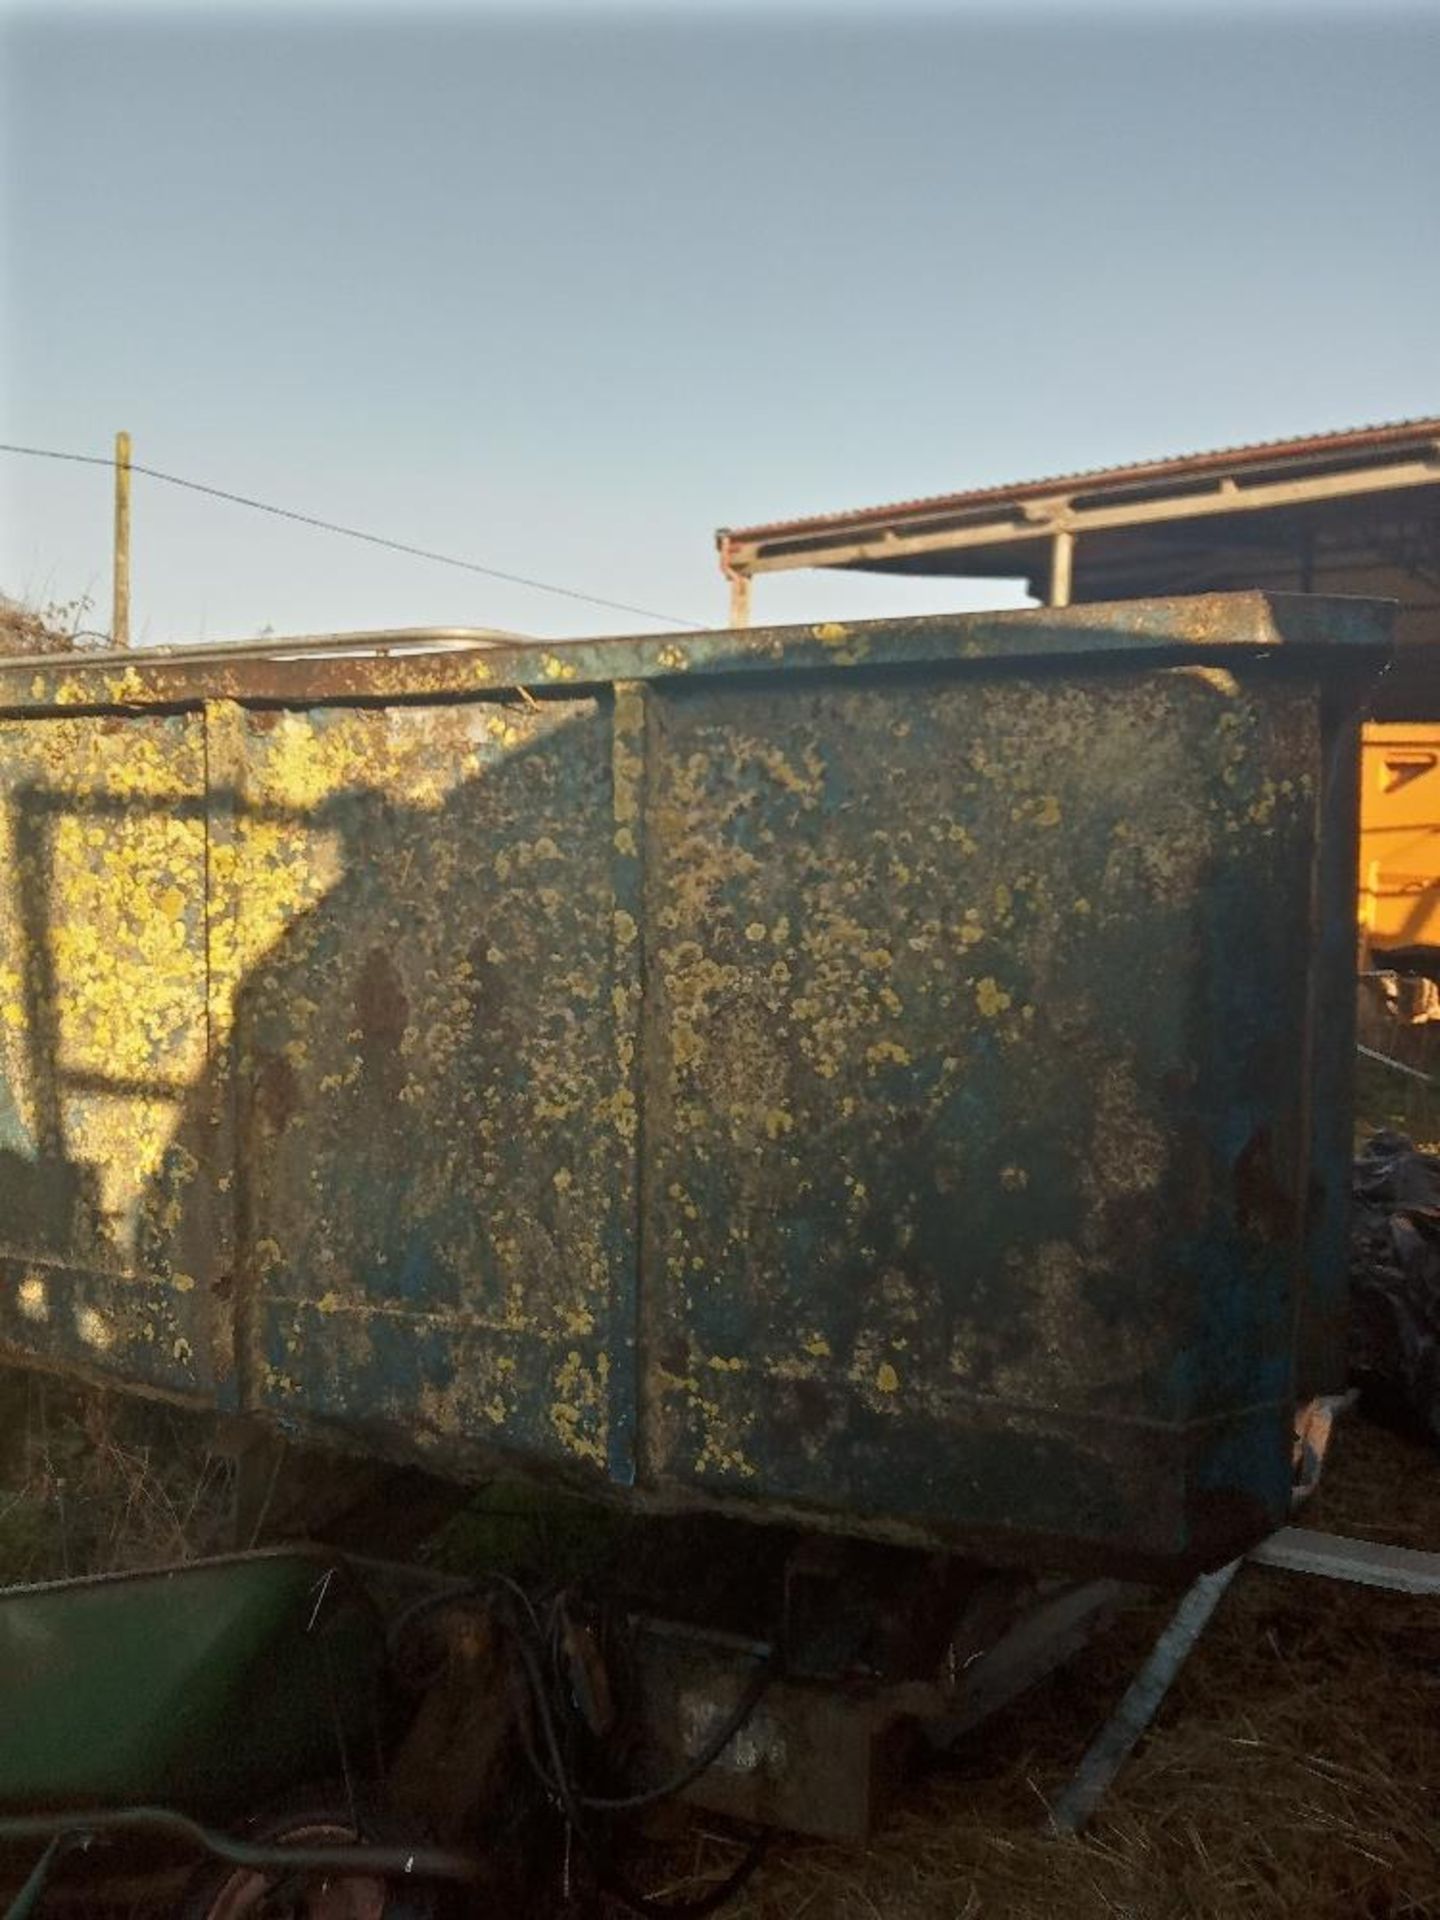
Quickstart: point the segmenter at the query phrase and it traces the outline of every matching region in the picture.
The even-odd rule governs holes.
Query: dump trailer
[[[1343,1296],[1354,958],[1358,704],[1387,656],[1388,615],[1365,602],[1254,594],[385,658],[25,660],[0,670],[0,1352],[17,1362],[256,1420],[277,1432],[475,1480],[510,1471],[652,1512],[696,1510],[1054,1570],[1179,1575],[1242,1551],[1287,1513],[1296,1395],[1335,1384]]]

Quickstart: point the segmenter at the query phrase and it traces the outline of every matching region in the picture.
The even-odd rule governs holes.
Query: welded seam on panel
[[[643,685],[616,682],[612,709],[613,913],[613,1013],[619,1077],[616,1121],[628,1156],[622,1183],[628,1204],[613,1219],[611,1233],[611,1345],[608,1390],[608,1473],[617,1484],[630,1487],[636,1480],[638,1440],[637,1356],[641,1276],[644,1270],[643,1222],[644,1114],[641,1039],[644,998],[644,802],[648,695]]]
[[[229,701],[208,701],[204,707],[205,807],[205,888],[204,907],[208,1173],[213,1195],[215,1242],[209,1270],[202,1278],[212,1297],[212,1352],[218,1408],[228,1411],[250,1406],[252,1373],[249,1346],[250,1290],[244,1275],[241,1227],[244,1178],[238,1148],[238,1005],[241,945],[238,816],[243,788],[245,745],[243,708]]]

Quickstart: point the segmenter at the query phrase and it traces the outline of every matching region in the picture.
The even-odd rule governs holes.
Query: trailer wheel
[[[419,1884],[399,1886],[378,1875],[362,1874],[322,1877],[311,1874],[279,1875],[209,1861],[197,1871],[176,1913],[176,1920],[441,1920],[443,1896],[432,1887]],[[368,1841],[391,1843],[402,1839],[382,1820],[362,1815],[358,1821],[347,1811],[313,1803],[253,1824],[246,1837],[269,1845],[304,1847],[350,1846]]]

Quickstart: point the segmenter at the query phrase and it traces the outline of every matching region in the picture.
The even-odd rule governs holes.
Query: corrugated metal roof
[[[1217,468],[1257,465],[1383,449],[1412,440],[1440,439],[1440,416],[1429,416],[1290,439],[1261,442],[1175,456],[1120,467],[1087,469],[1056,476],[898,502],[745,527],[719,529],[716,542],[735,541],[754,542],[858,523],[864,524],[913,515],[927,515],[1075,490],[1125,485],[1203,475]]]

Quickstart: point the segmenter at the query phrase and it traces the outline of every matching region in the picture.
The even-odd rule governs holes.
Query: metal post
[[[751,577],[737,568],[733,560],[733,544],[727,531],[722,530],[717,536],[720,567],[729,584],[729,624],[732,629],[749,627]]]
[[[131,446],[129,433],[122,431],[115,435],[115,494],[112,644],[117,648],[128,648],[130,641],[130,520]]]
[[[728,576],[730,583],[730,600],[729,621],[731,628],[747,628],[750,623],[750,603],[751,581],[750,576],[732,571]]]
[[[1050,579],[1049,604],[1054,607],[1065,607],[1071,604],[1073,565],[1074,533],[1061,528],[1053,534]]]
[[[1077,1772],[1051,1805],[1050,1816],[1055,1832],[1077,1834],[1090,1817],[1123,1764],[1152,1721],[1169,1688],[1242,1564],[1238,1559],[1215,1571],[1199,1577],[1186,1593],[1141,1670],[1081,1762]]]

